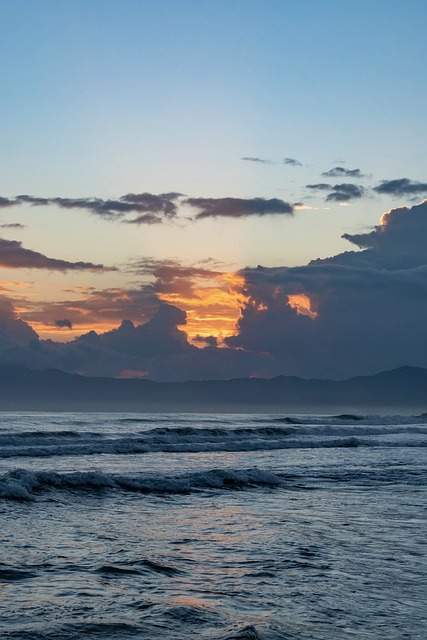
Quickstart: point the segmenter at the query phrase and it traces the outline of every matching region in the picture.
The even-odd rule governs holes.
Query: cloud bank
[[[0,299],[0,360],[35,367],[51,367],[92,375],[139,375],[161,380],[175,380],[251,376],[271,376],[279,374],[341,378],[406,365],[427,367],[427,202],[412,206],[396,208],[383,215],[378,225],[365,233],[346,233],[344,237],[355,249],[297,267],[247,268],[237,274],[225,274],[212,264],[184,266],[172,261],[141,260],[132,266],[135,275],[154,277],[151,281],[134,289],[88,290],[81,299],[31,308],[19,317],[9,299]],[[234,332],[219,345],[215,335],[202,335],[192,343],[185,332],[189,317],[184,307],[191,300],[205,304],[204,285],[210,293],[212,277],[215,282],[215,296],[233,280],[233,287],[240,292],[241,311]],[[116,325],[109,331],[90,331],[65,344],[41,339],[28,323],[44,321],[69,330],[85,318],[98,319],[106,314]]]

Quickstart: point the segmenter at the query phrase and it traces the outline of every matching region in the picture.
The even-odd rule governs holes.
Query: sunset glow
[[[236,332],[237,322],[241,314],[241,310],[248,299],[243,292],[244,278],[238,274],[229,272],[219,274],[210,281],[201,283],[193,287],[190,295],[182,293],[164,293],[159,295],[160,299],[176,306],[185,311],[187,315],[187,323],[179,327],[187,334],[189,340],[198,346],[197,336],[204,337],[214,336],[221,344],[226,337],[233,336]]]
[[[305,294],[293,294],[288,296],[288,303],[291,308],[295,310],[298,315],[302,315],[314,319],[318,316],[318,313],[312,309],[312,304],[310,298]]]
[[[118,324],[117,322],[104,322],[100,321],[95,323],[90,322],[74,325],[71,329],[66,327],[58,327],[54,325],[41,322],[31,321],[29,323],[36,332],[44,339],[50,339],[61,342],[67,342],[89,332],[94,331],[98,333],[103,333],[117,328]]]

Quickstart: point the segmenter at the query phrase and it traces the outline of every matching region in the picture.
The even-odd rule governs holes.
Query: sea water
[[[231,415],[206,414],[2,413],[0,417],[0,638],[20,640],[234,639],[369,640],[425,639],[427,635],[427,421],[426,417]]]

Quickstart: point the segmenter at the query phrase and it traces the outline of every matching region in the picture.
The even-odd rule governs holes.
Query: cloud
[[[298,160],[294,158],[287,157],[283,159],[283,164],[294,167],[299,167],[303,166],[301,162]]]
[[[375,187],[374,186],[374,191],[380,194],[390,195],[395,197],[400,196],[414,196],[423,194],[427,194],[427,183],[415,181],[407,178],[398,178],[400,179],[385,180]]]
[[[2,206],[25,204],[36,206],[55,206],[65,209],[85,210],[106,219],[121,219],[130,214],[140,214],[134,219],[127,219],[123,221],[138,224],[152,224],[155,217],[157,223],[165,219],[173,219],[177,213],[177,206],[176,201],[182,194],[172,192],[158,195],[146,193],[131,193],[124,195],[117,199],[51,197],[47,198],[28,195],[20,195]]]
[[[329,192],[325,201],[347,202],[351,200],[362,198],[365,195],[366,191],[364,187],[350,183],[344,183],[332,185],[327,183],[319,183],[315,184],[310,184],[306,185],[306,189]]]
[[[59,328],[67,328],[71,330],[73,327],[73,326],[72,322],[68,319],[59,319],[55,320],[55,326]]]
[[[29,345],[33,342],[38,340],[38,337],[34,330],[25,322],[18,317],[11,301],[4,296],[0,296],[0,354],[3,354],[5,350],[16,347]]]
[[[80,261],[74,262],[58,259],[48,257],[38,252],[23,247],[21,242],[13,240],[0,239],[0,266],[7,268],[20,268],[43,269],[62,272],[80,270],[102,272],[114,270],[112,267],[106,267],[103,265]]]
[[[241,160],[255,163],[266,164],[271,164],[271,161],[259,157],[253,156],[244,156],[240,158],[242,159]]]
[[[2,361],[37,368],[52,368],[89,375],[125,377],[142,374],[146,377],[163,381],[192,379],[241,377],[256,370],[263,374],[268,371],[269,355],[251,354],[238,350],[218,348],[214,339],[202,338],[204,349],[190,344],[182,327],[186,322],[186,313],[170,304],[160,303],[150,319],[140,325],[124,319],[117,328],[101,333],[92,331],[66,343],[41,340],[28,324],[17,317],[10,304],[4,312],[0,301],[0,356]]]
[[[345,184],[340,184],[334,185],[332,192],[328,194],[326,200],[329,201],[346,202],[355,199],[359,199],[363,197],[365,193],[364,187],[358,185],[343,183]]]
[[[426,203],[393,209],[383,216],[377,226],[362,233],[344,235],[354,248],[334,256],[318,259],[299,267],[247,268],[238,273],[229,273],[212,263],[185,265],[173,260],[158,261],[144,258],[128,267],[143,282],[133,289],[121,289],[74,291],[68,301],[41,304],[19,300],[20,318],[8,300],[0,297],[0,352],[2,360],[34,367],[51,367],[93,375],[127,375],[131,372],[143,372],[147,377],[162,380],[176,380],[284,374],[338,378],[369,373],[402,365],[427,366],[427,207]],[[90,321],[114,325],[89,332],[64,344],[40,339],[26,322],[55,324],[58,318],[67,319],[74,329]],[[234,303],[237,325],[222,343],[214,330],[199,331],[196,322],[202,316],[227,315]],[[192,322],[194,340],[187,337]]]
[[[140,225],[144,224],[151,225],[161,224],[164,221],[160,217],[154,214],[149,213],[145,213],[134,218],[132,219],[123,220],[123,222],[127,224]]]
[[[136,323],[145,322],[153,315],[158,307],[159,302],[151,282],[138,287],[128,288],[91,289],[80,291],[71,291],[72,294],[80,294],[79,298],[71,295],[68,299],[43,303],[30,301],[20,301],[21,317],[31,323],[46,327],[47,334],[50,326],[55,325],[57,318],[66,318],[72,325],[73,329],[87,330],[116,326],[126,317]]]
[[[331,184],[327,183],[313,183],[315,184],[310,184],[306,185],[306,188],[313,190],[326,191],[330,191],[334,188]]]
[[[350,257],[348,252],[335,258],[335,263],[338,259],[347,261],[355,259],[361,264],[391,269],[411,268],[427,264],[427,201],[412,207],[403,207],[391,210],[382,216],[381,223],[370,232],[358,234],[343,234],[344,238],[365,251],[355,253]]]
[[[260,217],[268,215],[293,215],[293,209],[292,205],[280,199],[274,198],[269,199],[261,198],[237,198],[233,197],[217,198],[200,198],[187,198],[183,203],[199,210],[195,218],[197,220],[220,217],[235,218],[249,217],[256,216]]]
[[[117,199],[85,198],[73,198],[57,197],[49,198],[27,195],[20,195],[13,199],[0,198],[0,205],[5,207],[25,204],[37,207],[42,206],[56,206],[63,209],[74,210],[85,210],[108,220],[117,220],[125,224],[140,225],[150,225],[159,224],[165,221],[174,219],[178,214],[179,205],[186,205],[200,210],[194,219],[198,220],[211,217],[227,217],[232,218],[271,215],[293,215],[293,205],[278,198],[247,198],[225,197],[220,198],[186,197],[177,191],[157,195],[146,193],[129,193]],[[264,162],[261,158],[251,160]]]
[[[329,377],[343,377],[367,373],[402,365],[427,366],[427,222],[427,202],[417,206],[395,209],[383,216],[380,224],[371,231],[364,234],[345,234],[345,238],[363,249],[359,251],[349,251],[329,258],[311,261],[307,266],[246,269],[244,273],[248,303],[241,317],[237,334],[227,340],[229,347],[270,353],[276,362],[276,370],[295,375]],[[293,296],[300,297],[302,306],[306,306],[307,314],[290,302]]]
[[[67,290],[67,299],[43,303],[29,299],[18,299],[22,319],[32,323],[42,337],[55,337],[53,327],[57,318],[68,318],[73,326],[73,336],[93,330],[100,332],[113,329],[125,318],[136,324],[146,323],[155,314],[161,304],[169,304],[186,312],[185,331],[190,342],[201,344],[200,337],[216,335],[218,344],[222,345],[225,337],[233,334],[244,300],[241,293],[242,277],[233,272],[225,270],[224,266],[209,260],[196,264],[183,264],[175,260],[157,260],[146,258],[131,262],[126,271],[139,279],[139,286],[99,290],[92,288]]]
[[[0,224],[0,228],[7,229],[13,229],[20,230],[25,228],[25,225],[24,225],[20,223],[2,223],[4,224]]]
[[[340,166],[336,166],[321,174],[322,176],[327,177],[342,177],[359,178],[363,178],[367,176],[362,173],[360,169],[356,168],[357,169],[348,169]]]

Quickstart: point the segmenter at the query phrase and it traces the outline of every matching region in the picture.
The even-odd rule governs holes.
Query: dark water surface
[[[268,415],[26,414],[0,414],[0,637],[24,640],[100,639],[263,639],[340,640],[347,638],[374,640],[426,639],[427,635],[427,491],[427,424],[422,417],[366,417],[362,419]]]

